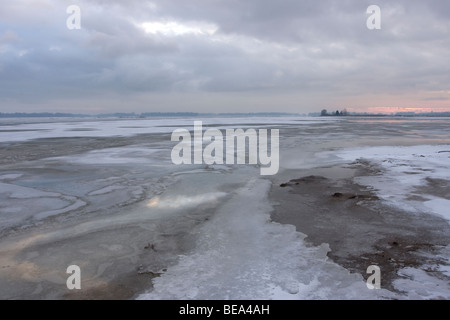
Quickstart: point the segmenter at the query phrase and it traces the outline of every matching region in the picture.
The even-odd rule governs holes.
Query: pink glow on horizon
[[[360,110],[356,108],[348,108],[346,109],[350,112],[360,112],[377,113],[390,114],[402,112],[428,113],[435,112],[450,112],[450,107],[370,107],[368,108],[364,108],[364,111]]]

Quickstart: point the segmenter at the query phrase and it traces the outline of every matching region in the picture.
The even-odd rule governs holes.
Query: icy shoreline
[[[178,263],[171,267],[159,277],[154,279],[154,287],[151,292],[141,295],[139,299],[288,299],[296,300],[303,299],[373,299],[390,297],[391,293],[385,290],[375,291],[368,290],[361,276],[356,274],[351,274],[345,269],[330,261],[327,256],[329,249],[327,244],[316,247],[306,245],[303,239],[307,236],[295,231],[293,225],[281,225],[270,220],[271,207],[267,200],[267,194],[271,186],[270,180],[251,180],[246,186],[236,191],[232,199],[222,206],[215,216],[202,227],[195,251],[188,255],[180,256]]]
[[[11,134],[16,140],[3,141],[0,174],[0,297],[7,299],[103,299],[158,298],[289,299],[365,299],[448,298],[449,224],[439,215],[448,204],[448,170],[446,164],[450,144],[448,123],[407,120],[393,123],[368,120],[312,121],[304,118],[261,122],[258,118],[247,126],[280,128],[280,172],[269,180],[260,178],[256,166],[174,166],[170,160],[171,143],[169,133],[151,133],[154,128],[136,128],[145,122],[115,123],[130,131],[122,136],[110,136],[115,122],[95,123],[106,127],[92,131],[80,123],[62,124],[48,131],[2,132],[3,136]],[[372,260],[382,264],[382,272],[390,286],[373,292],[365,286],[365,269]],[[65,270],[69,264],[79,264],[83,271],[82,289],[79,293],[67,291]],[[329,180],[322,180],[281,188],[280,184],[311,175],[324,176]],[[227,119],[208,119],[210,126],[232,126]],[[366,188],[366,202],[359,203],[360,188]],[[281,212],[285,214],[277,223],[269,220]],[[180,123],[166,123],[162,130],[169,130]],[[374,192],[381,200],[370,200]],[[58,137],[61,127],[68,132]],[[336,221],[336,211],[342,220]],[[391,291],[396,288],[404,293]]]

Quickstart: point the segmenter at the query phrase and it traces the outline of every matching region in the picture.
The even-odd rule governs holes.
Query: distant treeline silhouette
[[[337,110],[334,112],[328,112],[327,109],[322,109],[320,113],[311,114],[309,115],[322,116],[374,116],[393,117],[391,116],[400,117],[450,117],[450,112],[425,112],[421,113],[411,112],[400,112],[388,114],[379,113],[357,112],[348,112],[345,108],[341,111]]]

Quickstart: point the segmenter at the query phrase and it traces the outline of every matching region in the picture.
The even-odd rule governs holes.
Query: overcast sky
[[[0,0],[0,112],[78,112],[83,113],[177,111],[212,112],[264,112],[269,111],[308,112],[346,108],[353,111],[450,110],[450,0],[371,1],[349,0],[330,1],[324,0],[153,0]],[[370,15],[366,11],[371,4],[381,7],[381,30],[369,30],[365,24]],[[77,5],[81,10],[81,29],[68,30],[66,21],[70,15],[65,11],[69,5]]]

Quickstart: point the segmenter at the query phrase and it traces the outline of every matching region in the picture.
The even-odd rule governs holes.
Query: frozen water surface
[[[154,280],[154,291],[141,295],[140,299],[352,299],[389,297],[391,293],[383,291],[369,291],[360,276],[353,274],[333,263],[326,256],[328,249],[327,244],[317,247],[308,247],[302,239],[306,236],[297,232],[293,226],[278,224],[270,221],[271,206],[265,199],[271,183],[267,180],[252,180],[241,188],[235,191],[231,199],[219,209],[215,216],[201,228],[195,251],[187,255],[180,256],[178,263],[162,275]]]
[[[270,216],[274,204],[267,200],[272,186],[297,172],[308,172],[342,163],[342,170],[333,174],[336,179],[346,178],[354,172],[344,166],[365,162],[377,173],[354,177],[354,182],[373,190],[385,204],[410,212],[411,219],[417,219],[417,213],[431,214],[448,221],[449,189],[450,119],[401,119],[285,118],[254,118],[152,119],[56,121],[0,124],[1,163],[0,172],[0,298],[72,298],[65,285],[67,265],[76,264],[82,268],[85,298],[103,297],[112,292],[123,298],[156,299],[357,299],[450,298],[448,271],[450,254],[446,243],[440,243],[439,258],[442,263],[428,266],[413,266],[402,268],[393,284],[396,291],[367,289],[363,275],[351,272],[328,257],[330,246],[326,243],[314,246],[305,241],[307,235],[296,231],[294,226],[272,222]],[[170,153],[174,143],[170,141],[170,133],[177,128],[193,129],[194,120],[203,120],[203,127],[234,128],[280,128],[280,170],[277,176],[261,178],[258,166],[240,165],[192,165],[176,166],[171,163]]]

